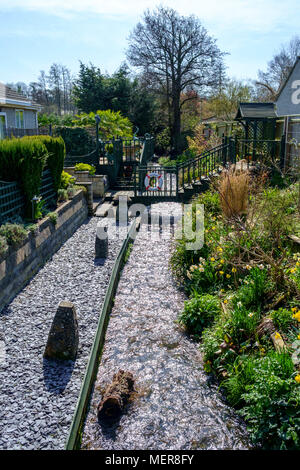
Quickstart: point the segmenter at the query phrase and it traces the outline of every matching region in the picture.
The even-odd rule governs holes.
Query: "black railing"
[[[237,160],[246,159],[249,165],[252,162],[256,162],[260,161],[265,163],[270,162],[274,162],[282,157],[282,145],[283,145],[281,140],[266,140],[244,139],[239,139],[235,140]]]
[[[156,197],[178,197],[179,193],[187,189],[193,189],[196,184],[201,184],[201,180],[206,179],[223,168],[235,162],[235,144],[232,139],[228,139],[223,144],[205,152],[197,157],[171,167],[162,166],[151,164],[135,167],[133,179],[135,196]]]
[[[235,162],[234,142],[230,139],[229,141],[210,150],[209,150],[198,156],[182,163],[177,166],[178,178],[178,184],[179,188],[188,188],[193,184],[200,182],[202,178],[207,178],[214,172],[227,165],[227,164]]]
[[[24,206],[25,208],[23,195],[21,191],[17,182],[8,182],[0,181],[0,224],[4,223],[5,221],[13,218],[19,215],[23,216]]]

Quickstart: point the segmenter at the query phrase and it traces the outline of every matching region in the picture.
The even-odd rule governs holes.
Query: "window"
[[[24,129],[24,114],[23,110],[16,110],[16,128],[20,129]]]
[[[0,139],[3,139],[5,137],[4,132],[6,125],[6,114],[4,113],[0,113]]]

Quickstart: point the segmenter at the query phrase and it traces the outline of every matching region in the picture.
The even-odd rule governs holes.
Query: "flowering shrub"
[[[171,259],[172,271],[181,280],[190,298],[178,320],[185,325],[188,331],[200,339],[204,358],[205,372],[217,374],[231,404],[239,409],[245,419],[254,442],[270,449],[300,449],[300,414],[299,410],[300,392],[300,254],[289,238],[299,220],[297,209],[297,193],[294,186],[282,189],[271,189],[251,183],[249,201],[244,214],[231,216],[221,209],[222,205],[217,187],[196,198],[196,202],[205,204],[205,229],[204,246],[198,251],[185,251],[185,240],[178,241]]]
[[[199,335],[205,327],[212,323],[214,319],[220,311],[219,300],[217,297],[209,295],[200,295],[196,293],[194,297],[189,300],[185,302],[184,310],[179,318],[179,323],[183,324],[186,328],[188,332],[195,335]]]

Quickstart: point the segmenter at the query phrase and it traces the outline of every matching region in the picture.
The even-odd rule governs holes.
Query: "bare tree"
[[[203,91],[207,87],[220,86],[220,73],[222,69],[223,55],[217,46],[215,39],[209,36],[206,30],[201,24],[200,20],[194,16],[182,17],[173,9],[160,6],[152,12],[146,9],[143,19],[143,23],[139,22],[130,36],[127,57],[132,66],[140,67],[146,75],[151,77],[152,81],[157,82],[157,87],[165,94],[169,115],[173,151],[174,155],[179,152],[181,127],[181,110],[185,103],[194,98],[195,94],[188,94],[183,101],[180,94],[189,90]]]
[[[258,73],[258,80],[255,82],[257,87],[258,97],[259,98],[265,101],[275,101],[280,88],[284,83],[288,76],[297,58],[300,54],[300,36],[294,36],[286,45],[282,45],[280,51],[276,53],[268,64],[266,72],[259,70]]]
[[[57,108],[58,114],[61,115],[62,105],[62,81],[63,83],[62,76],[62,66],[58,64],[55,63],[50,67],[48,81],[51,86],[52,90],[54,103],[56,104]]]

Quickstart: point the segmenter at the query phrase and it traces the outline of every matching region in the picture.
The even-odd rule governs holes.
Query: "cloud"
[[[138,18],[146,8],[152,8],[159,4],[172,7],[182,14],[194,14],[204,20],[204,23],[217,25],[219,30],[234,28],[241,31],[245,28],[250,31],[265,32],[280,29],[284,24],[296,27],[299,23],[298,0],[263,0],[209,0],[190,0],[186,2],[179,0],[160,0],[156,2],[152,0],[69,0],[8,0],[0,0],[0,10],[5,11],[13,9],[35,11],[71,19],[74,15],[83,14],[107,15],[107,16],[127,19],[129,17]]]

